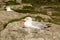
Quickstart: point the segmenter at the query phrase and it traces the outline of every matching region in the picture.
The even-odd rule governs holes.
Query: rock
[[[1,31],[4,27],[3,26],[11,20],[13,19],[20,18],[18,15],[20,15],[18,13],[14,12],[12,12],[0,11],[0,29]]]
[[[55,38],[59,40],[58,38],[59,38],[59,36],[56,36],[59,35],[59,32],[55,33],[56,31],[55,30],[49,30],[49,31],[43,29],[43,30],[40,30],[40,29],[35,29],[35,28],[23,28],[24,25],[23,24],[24,22],[23,21],[16,21],[16,22],[9,23],[4,30],[1,31],[0,35],[1,34],[0,38],[1,37],[1,40],[52,40],[55,39]],[[53,31],[55,31],[54,33]],[[53,26],[53,25],[52,25]],[[53,27],[52,28],[53,28]],[[51,28],[50,28],[51,29]],[[55,35],[56,34],[56,35]],[[55,37],[54,37],[55,36]]]
[[[0,31],[0,40],[60,40],[60,36],[59,35],[60,35],[60,31],[59,30],[60,30],[60,27],[59,27],[60,25],[54,24],[53,23],[50,23],[51,24],[51,27],[44,29],[41,30],[40,29],[35,29],[35,28],[23,28],[24,26],[23,24],[24,22],[22,20],[20,20],[20,18],[26,17],[26,16],[30,15],[35,17],[38,16],[39,14],[36,15],[36,14],[30,14],[28,13],[28,14],[18,13],[13,11],[13,12],[0,11],[0,29],[1,31]],[[19,19],[19,20],[16,21],[12,21],[13,20]],[[7,23],[7,25],[5,26],[5,28],[4,28],[4,24],[6,24]],[[12,21],[12,22],[11,21]],[[4,29],[3,28],[4,28]]]
[[[15,1],[21,4],[22,2],[22,0],[17,0]]]

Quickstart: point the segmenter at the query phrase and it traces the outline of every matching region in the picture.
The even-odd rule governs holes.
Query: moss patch
[[[6,3],[6,5],[16,5],[21,4],[14,1],[8,1],[4,3]]]

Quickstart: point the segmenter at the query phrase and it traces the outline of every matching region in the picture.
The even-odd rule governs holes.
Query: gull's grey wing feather
[[[39,28],[43,28],[47,26],[46,25],[40,22],[33,21],[32,24],[34,26]]]

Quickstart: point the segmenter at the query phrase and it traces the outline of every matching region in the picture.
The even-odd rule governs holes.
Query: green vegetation
[[[60,12],[56,13],[52,13],[52,16],[60,16]]]
[[[60,25],[60,17],[55,16],[57,17],[52,19],[54,20],[53,23],[58,24]]]
[[[15,11],[19,13],[30,13],[34,11],[34,8],[30,6],[25,6],[21,9],[12,9]]]
[[[41,15],[42,14],[47,15],[47,12],[43,10],[40,10]]]
[[[14,1],[11,0],[6,2],[5,1],[6,5],[17,5],[21,3],[17,3],[16,0]]]
[[[24,9],[14,9],[16,10],[12,9],[15,11],[19,13],[26,13],[37,14],[43,14],[47,15],[46,11],[40,10],[41,11],[34,10],[34,8],[29,6],[25,6],[25,7],[22,8]]]
[[[23,3],[30,3],[36,6],[37,5],[59,5],[60,4],[60,0],[22,0]]]
[[[22,0],[23,3],[30,3],[28,2],[32,0]]]
[[[34,7],[28,6],[24,6],[23,9],[32,10],[34,10]]]
[[[38,14],[42,13],[40,14],[46,14],[46,12],[39,11],[41,12],[33,10],[23,9],[19,9],[17,10],[13,10],[19,13],[29,13],[33,14],[40,13]]]
[[[33,11],[29,10],[20,9],[16,10],[13,10],[19,13],[29,13]]]
[[[60,12],[60,7],[56,7],[55,6],[54,11],[56,11]]]
[[[35,19],[36,20],[40,22],[41,20],[45,20],[39,16],[36,16]]]
[[[55,12],[52,13],[52,16],[60,16],[60,7],[53,7],[53,8]]]

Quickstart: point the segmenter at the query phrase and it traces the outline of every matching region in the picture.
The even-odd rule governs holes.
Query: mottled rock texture
[[[2,40],[60,40],[60,35],[59,37],[60,34],[60,30],[59,32],[60,28],[59,25],[53,24],[52,23],[50,28],[42,29],[42,30],[31,28],[24,28],[24,27],[23,23],[25,23],[21,21],[17,21],[15,22],[9,23],[4,30],[1,31],[1,37],[0,35],[1,39]]]
[[[29,28],[24,28],[23,22],[24,24],[23,18],[27,16],[32,16],[33,20],[35,18],[33,17],[39,16],[43,18],[50,19],[51,19],[50,16],[46,15],[39,14],[35,15],[37,14],[24,13],[18,13],[13,11],[11,12],[4,11],[0,11],[0,40],[60,40],[60,30],[59,32],[60,28],[60,25],[55,24],[51,23],[50,22],[51,27],[40,30],[41,29]]]

